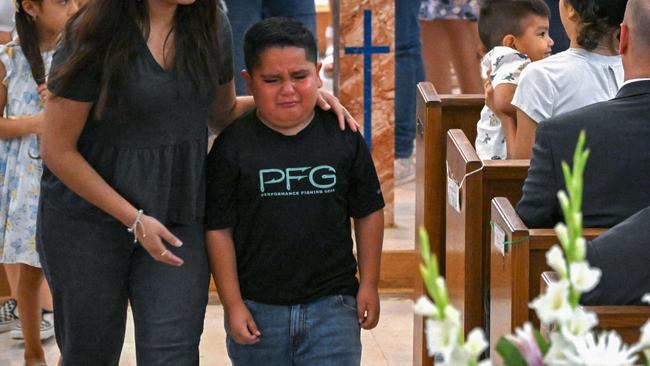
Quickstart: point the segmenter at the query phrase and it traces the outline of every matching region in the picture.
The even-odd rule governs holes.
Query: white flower
[[[548,287],[546,293],[539,296],[530,304],[530,307],[536,311],[538,317],[543,323],[548,324],[568,319],[573,313],[572,309],[568,301],[569,287],[569,283],[565,279],[558,282],[551,282]]]
[[[567,246],[569,242],[569,237],[568,230],[565,224],[560,222],[556,225],[554,229],[563,248],[567,248]],[[558,197],[559,195],[564,192],[562,192],[558,193]]]
[[[491,360],[489,359],[485,359],[487,360],[484,360],[480,362],[479,362],[477,366],[492,366]]]
[[[570,364],[565,355],[566,352],[573,349],[573,345],[567,340],[559,333],[553,332],[550,336],[550,341],[551,345],[550,348],[544,357],[544,365],[553,366],[565,366]]]
[[[565,355],[572,365],[595,366],[623,366],[634,365],[637,358],[633,351],[624,345],[619,335],[614,332],[608,332],[599,335],[597,342],[593,333],[589,333],[582,337],[576,339],[573,343],[575,349],[566,351]]]
[[[451,321],[453,324],[460,325],[460,313],[457,309],[450,305],[448,305],[445,309],[445,319]]]
[[[564,190],[560,190],[559,192],[558,190],[557,197],[558,199],[562,208],[567,207],[569,207],[569,199],[565,191]]]
[[[414,312],[417,314],[429,317],[435,319],[439,319],[439,313],[437,308],[433,302],[429,298],[425,296],[421,296],[414,305]]]
[[[587,334],[592,328],[598,324],[597,316],[593,313],[584,311],[582,308],[576,308],[573,314],[569,319],[562,323],[561,331],[565,339],[572,341]]]
[[[437,353],[441,353],[445,360],[449,360],[452,350],[457,346],[457,342],[459,330],[459,325],[447,319],[441,321],[437,320],[427,319],[425,323],[425,327],[427,342],[427,347],[429,355],[432,356]]]
[[[571,282],[575,289],[581,292],[586,292],[594,288],[597,284],[601,276],[601,272],[600,269],[590,267],[586,261],[580,261],[582,262],[570,263],[570,278]]]
[[[483,332],[480,328],[474,328],[467,337],[467,341],[463,347],[466,353],[472,358],[476,358],[488,347],[488,343],[486,338]]]
[[[648,320],[641,328],[641,334],[640,338],[638,342],[633,348],[635,351],[638,351],[650,349],[650,320]]]
[[[515,345],[529,366],[538,365],[543,365],[543,358],[541,350],[540,350],[534,335],[532,326],[529,322],[525,322],[522,328],[515,328],[515,336],[507,336],[505,337]]]
[[[645,294],[642,298],[642,301],[648,304],[650,304],[650,293]]]
[[[557,272],[560,278],[565,278],[567,273],[567,267],[563,252],[561,248],[557,245],[553,245],[550,250],[546,252],[546,259],[547,263],[553,270]]]

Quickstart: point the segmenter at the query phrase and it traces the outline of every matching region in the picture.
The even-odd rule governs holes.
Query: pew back
[[[480,117],[480,112],[484,105],[484,95],[438,95],[430,82],[422,82],[417,85],[416,116],[416,207],[415,237],[418,238],[417,230],[421,225],[427,230],[430,236],[432,252],[436,254],[441,262],[441,270],[444,270],[444,246],[446,174],[445,168],[446,152],[445,146],[447,130],[455,128],[463,130],[472,142],[476,137],[476,124]],[[431,360],[427,357],[424,339],[423,322],[421,317],[416,317],[414,324],[414,365],[423,365],[431,364]],[[424,292],[421,279],[418,275],[414,293],[417,297]],[[415,244],[419,247],[418,239]]]
[[[507,198],[500,197],[492,199],[491,214],[493,224],[490,249],[490,345],[492,352],[498,340],[502,335],[514,332],[515,327],[521,326],[524,322],[530,320],[535,324],[539,325],[533,311],[528,308],[528,304],[540,294],[540,277],[543,272],[551,270],[546,263],[545,254],[558,240],[553,229],[530,229],[521,221],[512,204]],[[583,230],[583,236],[589,240],[595,238],[607,229],[598,228],[588,228]]]
[[[491,199],[497,196],[503,196],[515,203],[521,198],[523,183],[527,175],[529,160],[489,160],[481,161],[470,141],[461,130],[454,129],[448,132],[447,139],[448,192],[446,206],[446,265],[445,275],[452,303],[463,313],[463,323],[465,334],[475,327],[487,328],[487,320],[485,312],[489,286],[490,206]],[[456,187],[460,189],[457,200],[454,200]]]

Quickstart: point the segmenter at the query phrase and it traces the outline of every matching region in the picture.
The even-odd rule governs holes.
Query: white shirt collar
[[[626,85],[632,83],[642,81],[650,81],[650,78],[634,78],[636,79],[631,79],[624,82],[621,86],[621,88]]]

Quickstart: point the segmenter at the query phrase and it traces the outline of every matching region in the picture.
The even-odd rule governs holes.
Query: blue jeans
[[[416,84],[425,79],[421,50],[420,32],[418,20],[418,14],[421,0],[397,0],[396,4],[395,59],[395,98],[394,102],[395,120],[395,158],[409,158],[413,151],[413,141],[415,137],[416,117]]]
[[[286,17],[293,18],[301,22],[316,36],[316,14],[314,1],[300,0],[225,0],[228,12],[228,18],[231,24],[233,37],[233,46],[234,66],[236,90],[237,95],[247,95],[246,86],[245,82],[240,74],[241,70],[245,68],[244,56],[243,51],[245,33],[252,25],[263,19],[271,17]]]
[[[133,244],[133,237],[118,221],[100,222],[69,216],[41,202],[37,224],[37,246],[44,272],[51,289],[54,305],[54,322],[57,344],[60,349],[64,366],[79,366],[92,365],[101,366],[118,365],[124,340],[128,304],[130,301],[135,325],[136,356],[138,365],[169,366],[199,365],[199,345],[208,297],[209,269],[205,248],[202,222],[185,226],[167,226],[184,243],[182,247],[170,249],[185,261],[182,267],[174,267],[157,262],[138,244]]]
[[[361,356],[360,327],[358,322],[355,297],[347,295],[334,295],[322,298],[310,303],[288,306],[264,304],[248,300],[244,301],[261,333],[260,341],[252,345],[240,345],[231,338],[227,327],[227,349],[233,366],[261,365],[270,366],[328,366],[359,366]]]

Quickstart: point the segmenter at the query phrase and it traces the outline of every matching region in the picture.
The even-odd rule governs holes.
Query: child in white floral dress
[[[42,167],[39,157],[38,136],[44,123],[43,110],[47,94],[45,83],[54,51],[67,20],[78,9],[74,0],[23,0],[16,3],[16,25],[19,39],[0,47],[0,108],[5,109],[5,117],[0,118],[0,261],[5,264],[18,264],[20,270],[17,295],[20,314],[21,328],[15,329],[19,334],[12,334],[13,338],[25,337],[25,365],[43,365],[45,360],[41,343],[41,307],[39,297],[39,288],[44,279],[35,243],[36,224]],[[50,328],[43,336],[52,336],[54,330]]]

